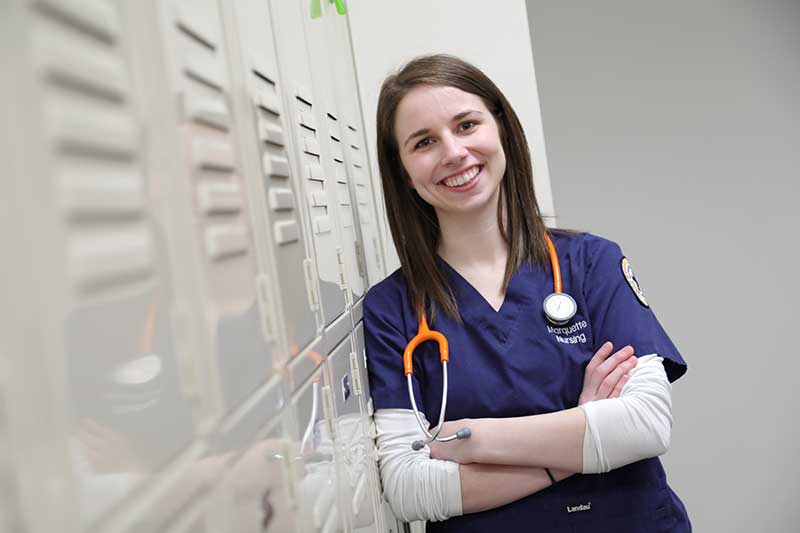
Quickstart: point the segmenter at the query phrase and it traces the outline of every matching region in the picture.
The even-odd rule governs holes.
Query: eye
[[[462,132],[464,131],[468,131],[475,128],[477,126],[477,122],[469,120],[459,124],[458,129],[458,130]]]
[[[428,146],[432,143],[432,139],[428,138],[424,138],[415,144],[414,148],[415,150],[427,147]]]

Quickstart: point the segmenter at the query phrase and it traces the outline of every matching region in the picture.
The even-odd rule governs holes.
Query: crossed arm
[[[472,428],[473,436],[467,440],[448,443],[433,443],[430,447],[430,457],[424,467],[419,456],[407,455],[404,468],[399,468],[384,459],[392,459],[381,450],[381,467],[387,495],[400,516],[408,520],[437,519],[494,508],[511,502],[548,487],[551,483],[543,467],[549,467],[557,482],[576,472],[602,472],[642,458],[665,452],[662,428],[642,432],[640,411],[631,412],[630,407],[611,400],[627,394],[626,403],[638,401],[635,385],[622,392],[629,379],[628,372],[638,364],[631,347],[626,347],[612,355],[613,347],[607,342],[595,355],[586,368],[583,391],[579,401],[580,407],[549,414],[500,419],[468,419],[445,423],[444,435],[466,426]],[[449,486],[450,493],[438,500],[451,503],[446,512],[416,516],[418,505],[406,505],[420,495],[420,483],[402,483],[415,476],[401,476],[416,467],[428,468],[427,475],[432,476],[434,470],[449,471],[449,479],[439,484]],[[597,437],[611,421],[614,429],[622,428],[620,439],[645,434],[631,446],[622,441],[624,452],[607,459],[598,452]],[[649,355],[649,369],[658,367],[663,375],[660,359]],[[588,418],[585,411],[590,405],[593,412]],[[658,418],[671,424],[671,416]],[[667,389],[666,410],[670,407]],[[454,494],[453,482],[459,480]],[[428,494],[427,499],[437,501]]]

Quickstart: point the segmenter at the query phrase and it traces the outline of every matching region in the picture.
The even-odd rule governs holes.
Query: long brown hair
[[[396,110],[402,99],[414,88],[423,85],[453,87],[480,97],[497,121],[506,162],[497,214],[500,231],[510,248],[502,288],[504,293],[511,277],[526,260],[545,265],[549,257],[544,236],[545,228],[534,193],[532,167],[528,144],[518,117],[501,91],[481,70],[459,58],[442,54],[417,57],[384,80],[379,96],[377,116],[378,157],[387,215],[392,235],[409,291],[409,296],[418,314],[425,309],[432,322],[437,307],[458,321],[460,317],[453,293],[436,261],[436,251],[440,236],[440,229],[435,210],[408,185],[410,179],[402,163],[394,130]]]

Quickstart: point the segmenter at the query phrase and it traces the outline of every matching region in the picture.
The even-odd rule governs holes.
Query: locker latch
[[[366,277],[365,273],[364,256],[362,245],[360,241],[355,241],[355,251],[359,277],[364,278]]]
[[[316,289],[316,284],[314,278],[314,271],[312,259],[306,258],[303,262],[303,269],[306,283],[307,295],[309,306],[312,311],[315,312],[319,310],[319,301]]]
[[[331,389],[329,385],[324,385],[322,389],[323,411],[327,421],[332,439],[336,440],[335,424],[332,422],[335,416],[331,396]]]
[[[352,377],[352,390],[355,395],[360,396],[362,393],[362,387],[360,370],[358,364],[358,356],[356,352],[352,352],[349,354],[350,362],[350,374]]]
[[[342,249],[341,247],[336,247],[337,265],[338,263],[340,287],[344,291],[347,287],[347,283],[345,271],[344,259]]]
[[[261,312],[261,322],[266,343],[272,343],[275,339],[275,330],[273,322],[273,315],[270,308],[270,290],[268,277],[262,273],[256,277],[257,298],[260,314]]]

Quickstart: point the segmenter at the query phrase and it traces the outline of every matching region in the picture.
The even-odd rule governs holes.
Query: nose
[[[446,135],[442,138],[441,143],[443,150],[443,155],[442,164],[447,165],[451,165],[459,163],[468,155],[468,151],[462,140],[456,136],[452,135]]]

